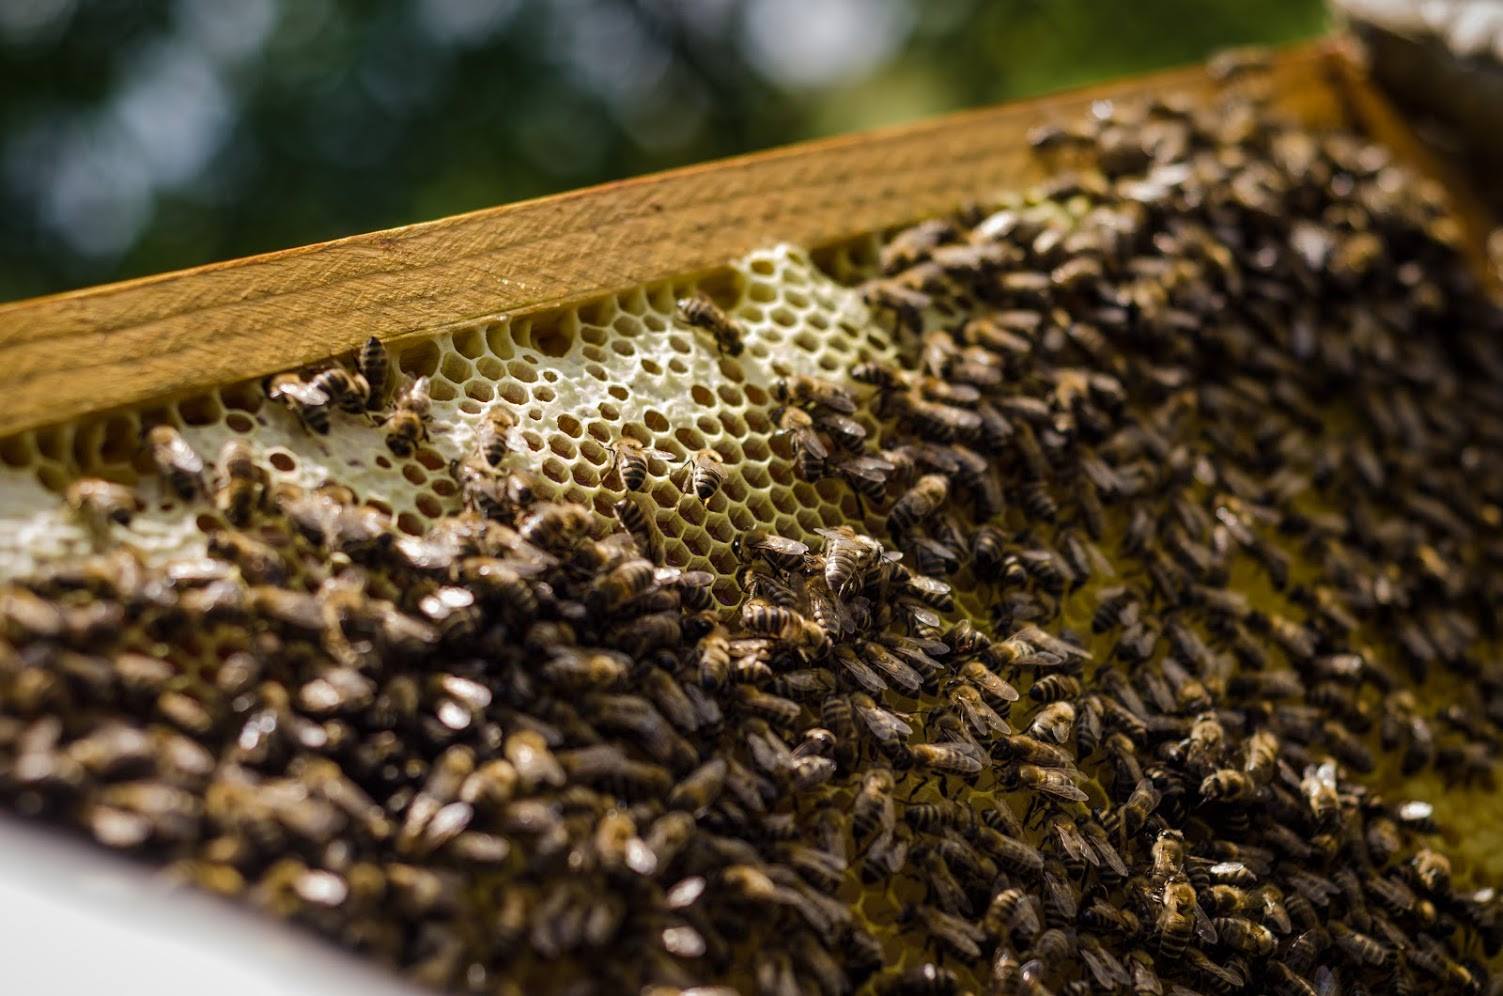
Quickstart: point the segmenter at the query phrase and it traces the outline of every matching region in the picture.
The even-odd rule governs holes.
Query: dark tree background
[[[1197,59],[1221,45],[1283,41],[1316,34],[1325,24],[1318,0],[553,0],[0,0],[0,299],[11,299],[348,235],[820,135],[886,124]]]

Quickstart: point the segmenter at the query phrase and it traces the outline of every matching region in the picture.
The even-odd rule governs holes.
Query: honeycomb
[[[792,374],[828,375],[868,359],[892,359],[896,348],[848,282],[863,264],[862,244],[831,250],[818,267],[807,251],[785,244],[751,253],[728,269],[701,280],[654,284],[547,316],[484,319],[449,329],[395,353],[394,362],[408,377],[429,376],[434,407],[427,444],[403,461],[386,450],[382,429],[366,419],[338,414],[327,436],[312,435],[286,408],[266,400],[259,382],[241,383],[153,408],[135,409],[23,433],[0,444],[0,580],[20,576],[47,562],[91,550],[91,536],[56,498],[69,481],[86,474],[138,486],[147,509],[114,535],[154,563],[204,552],[207,532],[220,524],[212,514],[190,514],[150,468],[139,445],[145,427],[171,423],[209,461],[230,437],[244,437],[274,478],[310,489],[333,479],[354,489],[362,501],[393,514],[400,529],[414,535],[461,506],[448,464],[466,452],[484,415],[494,406],[508,408],[518,420],[509,443],[522,465],[554,484],[561,498],[592,505],[605,517],[620,490],[613,473],[615,440],[630,436],[656,450],[650,496],[668,564],[731,575],[736,565],[728,544],[735,532],[757,524],[791,538],[851,519],[858,509],[848,488],[797,481],[771,434],[769,389],[777,379]],[[676,313],[676,299],[702,288],[720,300],[745,330],[745,352],[735,358],[720,354],[711,337],[684,324]],[[730,472],[720,493],[704,506],[675,472],[686,457],[706,446],[721,454]],[[738,597],[728,583],[716,590],[727,605]]]

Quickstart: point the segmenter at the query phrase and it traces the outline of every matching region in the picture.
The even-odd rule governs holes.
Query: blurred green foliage
[[[1227,44],[1280,42],[1318,34],[1326,23],[1319,0],[654,0],[0,0],[0,300],[33,295],[408,223],[691,162],[974,106],[1195,60]]]

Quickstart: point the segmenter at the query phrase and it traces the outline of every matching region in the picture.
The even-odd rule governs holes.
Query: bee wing
[[[818,401],[819,405],[828,410],[825,414],[826,418],[833,417],[830,413],[849,416],[856,412],[857,406],[855,399],[843,389],[835,389],[821,392]]]
[[[980,735],[994,734],[1004,736],[1011,735],[1013,731],[1010,725],[994,710],[977,696],[962,696],[952,699],[969,725]]]
[[[1087,794],[1072,782],[1067,775],[1062,772],[1050,771],[1047,776],[1038,786],[1040,790],[1061,800],[1077,802],[1085,802],[1089,800]]]
[[[772,773],[780,773],[790,767],[793,759],[787,748],[770,737],[752,733],[745,738],[754,762],[765,771]]]
[[[1195,928],[1197,936],[1204,942],[1210,944],[1218,944],[1218,932],[1197,900],[1194,909]]]
[[[1036,651],[1021,655],[1010,662],[1012,667],[1048,671],[1064,670],[1065,660],[1054,653]]]
[[[912,654],[932,658],[944,656],[950,654],[950,647],[941,640],[918,637],[895,636],[888,638],[888,646],[895,652],[912,660]]]
[[[888,682],[911,696],[919,693],[922,688],[922,679],[918,672],[905,662],[888,652],[882,646],[867,640],[863,645],[862,656],[865,661],[882,674]]]
[[[1090,840],[1103,863],[1119,876],[1124,878],[1129,875],[1129,869],[1124,860],[1109,840],[1103,837],[1097,837]]]
[[[949,583],[923,574],[913,574],[907,581],[908,586],[917,594],[939,598],[947,597],[952,594],[953,588]]]
[[[1106,578],[1113,578],[1117,577],[1116,569],[1099,546],[1093,543],[1085,543],[1087,557],[1091,563],[1093,572],[1097,577]]]
[[[875,696],[889,690],[883,678],[853,651],[842,647],[837,655],[848,674],[856,683]]]
[[[1285,906],[1271,895],[1267,895],[1264,899],[1264,916],[1265,922],[1271,925],[1279,934],[1286,935],[1292,931],[1293,925]]]
[[[1130,982],[1130,978],[1121,964],[1102,948],[1094,944],[1082,944],[1077,949],[1085,965],[1100,986],[1108,990],[1114,990]]]
[[[429,375],[422,375],[408,382],[401,394],[399,400],[399,406],[403,406],[416,404],[421,405],[429,399]]]
[[[865,458],[858,457],[841,461],[836,465],[838,470],[847,478],[869,482],[873,484],[885,486],[891,473],[890,469],[877,465]]]
[[[868,726],[872,733],[880,740],[887,742],[913,734],[912,727],[898,716],[872,703],[871,704],[856,702],[855,706],[858,714]]]
[[[837,432],[858,439],[866,438],[867,433],[865,427],[847,414],[842,414],[834,412],[823,412],[817,420],[820,425],[830,431]]]
[[[168,455],[173,465],[192,465],[200,462],[198,455],[181,435],[177,433],[173,433],[165,446]]]
[[[1074,824],[1064,818],[1056,818],[1052,823],[1052,829],[1066,854],[1078,861],[1084,861],[1099,867],[1101,859],[1090,846]]]
[[[980,771],[985,765],[985,755],[977,745],[967,740],[948,740],[927,744],[921,744],[915,748],[915,753],[928,753],[932,755],[952,754],[963,760],[965,769],[972,772]]]
[[[1013,685],[1004,679],[988,671],[988,691],[996,697],[1008,702],[1018,701],[1021,696]]]
[[[1014,638],[1019,639],[1038,649],[1058,656],[1062,658],[1081,661],[1089,660],[1089,652],[1083,648],[1047,633],[1031,624],[1014,634]]]
[[[806,428],[793,433],[798,448],[819,460],[825,460],[829,458],[831,452],[824,440],[817,432]]]
[[[933,629],[941,627],[943,621],[938,613],[926,606],[919,604],[908,602],[903,605],[913,622],[921,626]]]
[[[315,407],[328,404],[330,400],[326,392],[320,388],[308,383],[300,382],[281,385],[280,392],[298,404],[307,407]]]
[[[811,606],[811,611],[816,611],[815,617],[818,618],[817,611],[826,611],[833,614],[842,634],[853,632],[856,628],[855,620],[844,601],[836,597],[826,588],[812,584],[806,588]],[[815,610],[815,605],[821,608]]]
[[[802,542],[779,536],[768,536],[763,542],[763,547],[774,554],[795,557],[806,556],[809,552],[808,546]]]

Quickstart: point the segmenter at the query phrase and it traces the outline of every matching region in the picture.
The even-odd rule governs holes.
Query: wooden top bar
[[[1027,131],[1039,122],[1079,114],[1094,101],[1176,91],[1204,97],[1215,87],[1198,67],[1163,72],[1032,100],[880,130],[803,144],[382,232],[0,306],[0,436],[102,410],[220,385],[315,361],[351,349],[373,333],[390,341],[488,315],[524,313],[582,301],[638,284],[713,269],[756,247],[783,240],[813,246],[899,224],[948,208],[969,196],[990,194],[1038,180],[1041,171],[1026,142]],[[1366,85],[1340,45],[1328,40],[1281,50],[1274,57],[1274,88],[1280,109],[1316,127],[1352,121],[1372,91],[1353,101],[1349,89]]]

